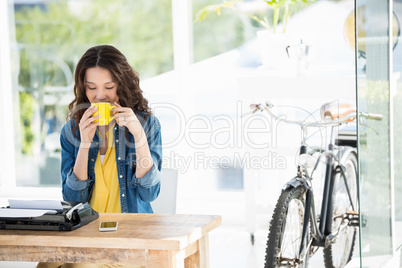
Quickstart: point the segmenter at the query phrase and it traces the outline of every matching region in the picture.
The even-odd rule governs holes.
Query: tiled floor
[[[255,244],[251,245],[250,240],[250,236],[242,226],[227,226],[223,225],[210,233],[210,268],[264,268],[265,249],[268,231],[260,230],[255,233]],[[310,259],[309,266],[311,268],[320,268],[324,267],[323,254],[321,249],[316,252],[316,254]],[[358,257],[358,251],[355,249],[354,257]],[[358,249],[357,243],[355,248]]]

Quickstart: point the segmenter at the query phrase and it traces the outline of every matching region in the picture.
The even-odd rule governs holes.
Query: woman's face
[[[113,80],[110,73],[107,69],[97,67],[93,67],[86,70],[85,79],[84,84],[85,82],[85,92],[87,97],[91,103],[98,102],[108,102],[112,104],[115,102],[118,102],[119,99],[117,93],[117,84]]]

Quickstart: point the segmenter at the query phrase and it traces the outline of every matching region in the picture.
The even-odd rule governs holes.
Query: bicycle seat
[[[327,103],[322,105],[320,109],[321,116],[323,120],[327,117],[329,116],[333,120],[338,119],[351,113],[356,113],[356,110],[354,106],[350,104],[339,104],[335,102],[330,102],[332,103]],[[346,120],[350,122],[355,120],[355,118],[351,118],[351,119]]]

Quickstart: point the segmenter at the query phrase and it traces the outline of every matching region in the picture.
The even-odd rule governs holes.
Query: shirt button
[[[120,175],[120,178],[123,178],[123,175]]]
[[[125,196],[125,194],[122,194],[123,199]]]
[[[117,130],[117,127],[113,128],[116,130]]]
[[[94,162],[94,159],[91,159],[92,162]]]
[[[118,160],[121,160],[121,157],[118,157]]]
[[[116,142],[117,143],[120,141],[117,139]]]

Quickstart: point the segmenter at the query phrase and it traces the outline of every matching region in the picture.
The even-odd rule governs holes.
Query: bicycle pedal
[[[354,211],[350,211],[352,212],[348,212],[347,211],[346,216],[348,220],[348,225],[350,226],[359,227],[359,223],[360,221],[358,212]]]

